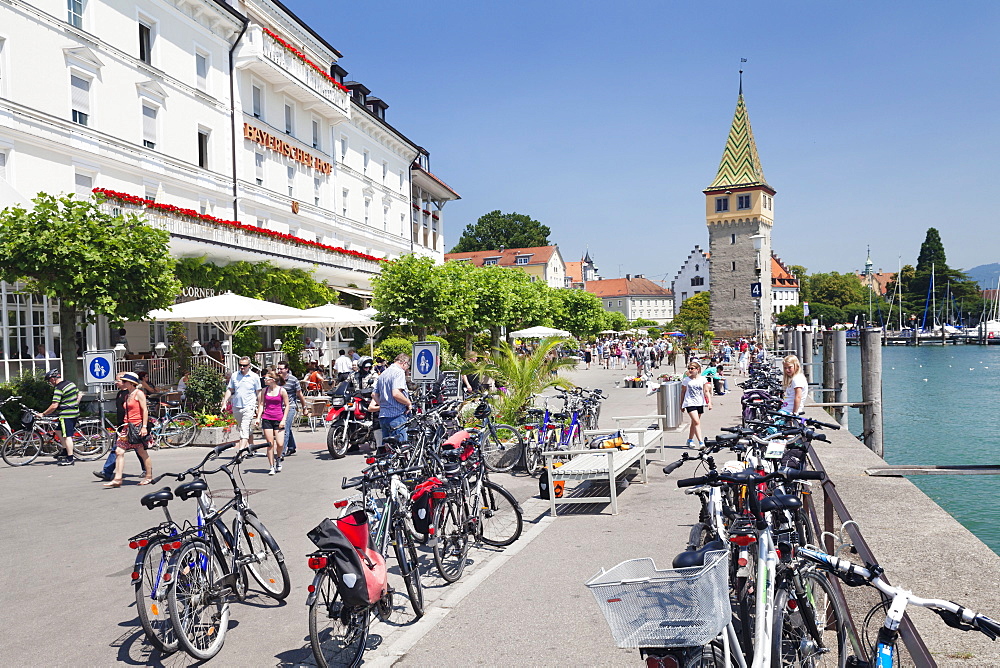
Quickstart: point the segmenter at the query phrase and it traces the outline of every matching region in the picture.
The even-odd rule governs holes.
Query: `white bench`
[[[610,500],[613,515],[618,515],[616,478],[638,462],[641,470],[642,484],[647,482],[646,468],[647,460],[645,447],[637,445],[628,450],[620,450],[616,448],[561,451],[549,451],[541,453],[546,460],[546,474],[548,478],[551,516],[557,517],[556,504],[579,503],[590,503]],[[556,498],[553,482],[554,478],[566,481],[608,480],[610,497],[584,497],[568,498],[565,494],[560,498]],[[570,461],[557,469],[552,469],[552,457],[572,456]]]

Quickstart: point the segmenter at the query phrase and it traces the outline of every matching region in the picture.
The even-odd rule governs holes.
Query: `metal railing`
[[[255,37],[259,37],[262,46],[261,50],[262,56],[283,70],[289,75],[321,96],[346,115],[350,116],[350,96],[331,82],[297,56],[291,53],[267,34],[260,31]]]
[[[154,387],[176,386],[179,379],[178,368],[175,360],[168,358],[154,358],[150,359],[130,359],[115,360],[115,373],[147,371],[148,375],[146,381]]]

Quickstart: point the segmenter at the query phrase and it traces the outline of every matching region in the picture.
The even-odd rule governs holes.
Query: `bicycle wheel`
[[[524,445],[520,435],[515,428],[509,425],[498,424],[483,432],[480,443],[485,463],[490,472],[509,472],[521,458]]]
[[[227,599],[229,588],[222,584],[225,574],[217,556],[206,541],[194,540],[184,544],[175,554],[170,565],[173,584],[168,591],[168,613],[180,646],[192,657],[199,660],[209,660],[219,652],[224,642],[229,623],[230,609]]]
[[[700,548],[707,543],[712,532],[709,526],[701,521],[693,525],[689,534],[688,545],[688,549],[695,550]]]
[[[511,544],[519,538],[523,527],[522,514],[519,506],[513,496],[504,488],[490,481],[484,481],[481,499],[481,539],[484,544],[499,547],[504,547]]]
[[[542,447],[535,432],[530,432],[527,439],[525,440],[524,453],[525,468],[528,474],[532,475],[537,472],[541,465],[542,455]]]
[[[285,563],[277,544],[257,518],[251,515],[247,515],[239,541],[239,551],[243,557],[253,557],[245,566],[267,595],[277,600],[284,600],[290,592],[290,581]]]
[[[197,433],[197,419],[190,415],[182,413],[174,416],[163,425],[160,435],[160,439],[169,447],[174,448],[184,447],[192,443]]]
[[[107,431],[98,423],[89,423],[78,426],[73,436],[74,454],[77,459],[88,461],[98,459],[107,454],[111,439]]]
[[[463,573],[469,547],[468,523],[464,509],[458,500],[448,497],[434,511],[434,526],[436,530],[433,551],[434,561],[441,576],[448,584],[457,581]]]
[[[146,547],[141,548],[136,560],[135,572],[140,576],[134,581],[135,599],[140,621],[148,641],[161,652],[167,654],[175,652],[178,648],[178,641],[168,614],[167,591],[169,584],[164,577],[169,567],[169,553],[162,550],[165,538],[158,536],[150,539]]]
[[[397,528],[393,543],[395,555],[401,574],[405,582],[411,606],[416,619],[420,619],[424,613],[423,592],[418,555],[412,537],[402,530]]]
[[[317,665],[321,668],[326,668],[330,666],[353,667],[359,665],[365,650],[369,625],[369,610],[363,607],[345,606],[338,593],[332,574],[324,571],[321,575],[315,591],[315,597],[309,609],[309,632],[312,649]]]
[[[772,640],[774,644],[772,649],[773,665],[781,668],[804,666],[811,668],[840,668],[845,664],[847,656],[846,614],[828,579],[823,575],[811,571],[801,574],[804,591],[802,596],[794,599],[786,588],[777,589],[775,601],[775,613]],[[822,639],[822,648],[810,630],[814,623],[816,631]]]
[[[41,452],[41,439],[38,433],[31,430],[20,430],[10,435],[4,442],[0,455],[9,466],[23,466],[29,464],[36,459]]]

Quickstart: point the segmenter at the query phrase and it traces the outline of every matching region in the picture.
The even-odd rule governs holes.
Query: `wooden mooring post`
[[[866,446],[879,456],[884,458],[882,399],[882,353],[881,349],[882,333],[881,328],[867,328],[860,331],[862,389],[863,440]]]
[[[842,428],[848,428],[847,397],[847,352],[846,331],[840,330],[827,330],[822,333],[823,341],[823,372],[822,381],[823,401],[818,404],[824,407],[831,413]]]

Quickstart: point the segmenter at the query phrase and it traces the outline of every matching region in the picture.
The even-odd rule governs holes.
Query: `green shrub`
[[[187,328],[185,323],[175,322],[167,322],[167,334],[170,345],[168,346],[167,355],[176,361],[178,368],[178,376],[181,377],[189,372],[189,362],[192,355],[187,334]]]
[[[225,388],[225,379],[220,372],[209,366],[198,366],[190,373],[186,388],[186,394],[192,410],[210,413],[219,411]]]
[[[292,374],[299,378],[303,378],[307,365],[303,358],[302,353],[305,347],[303,333],[301,328],[285,328],[282,333],[282,351],[290,369]]]
[[[0,385],[0,401],[13,395],[21,397],[20,401],[9,402],[0,409],[12,428],[16,430],[22,428],[20,417],[23,410],[22,405],[40,411],[46,409],[51,403],[53,392],[52,386],[43,379],[43,371],[25,371],[20,375]]]
[[[374,356],[384,358],[391,363],[397,355],[404,353],[409,355],[412,354],[412,349],[414,340],[403,338],[384,338],[376,348]]]

